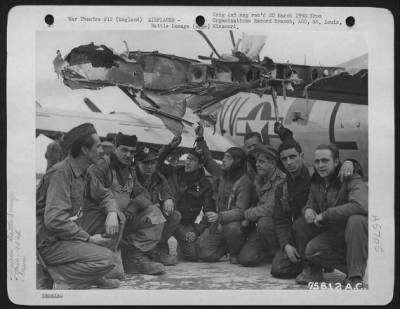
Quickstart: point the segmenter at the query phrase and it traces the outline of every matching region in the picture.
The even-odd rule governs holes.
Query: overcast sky
[[[203,38],[196,31],[60,31],[50,30],[37,32],[36,49],[36,74],[37,78],[36,99],[42,106],[63,109],[89,110],[83,103],[83,98],[88,97],[98,105],[104,112],[117,111],[132,111],[140,114],[141,112],[120,90],[114,87],[98,91],[90,90],[72,90],[63,84],[61,79],[57,79],[52,63],[58,49],[64,57],[75,47],[93,42],[98,45],[103,44],[113,49],[119,53],[125,51],[124,39],[126,40],[130,50],[155,51],[197,59],[199,55],[207,56],[211,55],[211,49]],[[304,64],[305,58],[307,64],[312,65],[334,66],[364,54],[368,51],[366,36],[358,33],[346,32],[274,32],[246,33],[250,34],[261,34],[267,36],[266,44],[261,52],[261,57],[268,56],[276,62],[286,62]],[[228,31],[208,31],[205,32],[219,53],[231,54],[232,44]],[[235,40],[242,36],[242,32],[234,32]]]

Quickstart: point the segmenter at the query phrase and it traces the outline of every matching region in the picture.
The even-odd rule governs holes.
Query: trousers
[[[171,236],[173,236],[181,220],[182,216],[180,212],[176,210],[174,210],[169,216],[165,216],[166,220],[162,233],[160,241],[160,243],[166,244]]]
[[[137,215],[133,218],[126,221],[124,234],[122,240],[123,246],[132,246],[138,249],[142,252],[148,252],[152,250],[160,242],[162,233],[164,228],[164,222],[166,221],[162,214],[161,210],[156,205],[151,205]]]
[[[216,227],[214,223],[201,234],[197,240],[196,245],[198,256],[201,260],[208,262],[215,262],[217,261],[228,252],[233,256],[237,256],[239,253],[245,241],[245,236],[241,229],[241,224],[237,221],[226,223],[227,224],[222,224],[220,228]]]
[[[178,242],[178,246],[177,250],[179,258],[186,261],[195,261],[199,258],[198,257],[196,246],[196,240],[190,242],[186,241],[185,237],[187,233],[192,232],[196,234],[196,223],[191,223],[193,224],[180,224],[180,228],[176,230],[174,236]]]
[[[307,244],[305,252],[306,258],[311,263],[325,267],[337,268],[346,273],[348,278],[357,277],[363,278],[366,268],[368,256],[368,217],[360,215],[353,215],[348,218],[344,231],[325,231],[315,237]]]
[[[307,245],[309,241],[320,233],[321,229],[312,224],[308,224],[302,216],[296,220],[292,226],[292,231],[294,238],[295,243],[293,244],[303,260],[306,258],[305,251]],[[271,275],[277,278],[282,278],[286,279],[291,278],[296,278],[301,272],[303,267],[301,262],[296,263],[292,263],[286,254],[284,247],[281,247],[276,253],[272,262],[271,271]]]
[[[94,244],[81,241],[74,241],[60,240],[42,247],[38,249],[41,256],[49,269],[54,281],[64,282],[71,287],[84,287],[93,283],[111,271],[115,266],[114,252],[104,247]]]
[[[254,266],[259,265],[262,261],[266,259],[270,256],[274,256],[276,252],[279,248],[279,244],[272,220],[272,218],[266,217],[262,217],[257,221],[257,225],[250,230],[245,243],[243,247],[240,252],[239,259],[240,263],[244,266]]]
[[[368,255],[368,217],[360,215],[353,215],[348,218],[343,228],[327,229],[321,229],[312,224],[307,224],[303,218],[299,218],[293,225],[293,231],[296,243],[295,247],[303,259],[322,267],[327,267],[336,268],[346,273],[348,277],[364,277]],[[283,247],[276,254],[272,263],[271,273],[274,277],[281,278],[295,278],[302,270],[302,263],[292,263],[288,258]]]

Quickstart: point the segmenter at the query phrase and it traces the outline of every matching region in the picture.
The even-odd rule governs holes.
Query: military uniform
[[[168,156],[172,150],[168,145],[161,148],[159,155],[159,164],[158,168],[166,178],[167,177],[171,195],[173,197],[176,209],[181,215],[181,220],[175,231],[174,236],[178,242],[178,254],[183,260],[196,261],[198,258],[196,247],[196,238],[207,228],[208,224],[203,220],[199,223],[195,223],[201,212],[215,211],[215,204],[212,195],[212,187],[211,183],[207,178],[202,168],[194,172],[185,172],[184,166],[173,166],[164,164],[164,158]],[[196,237],[193,239],[187,239],[188,233],[194,233]]]
[[[45,157],[47,161],[47,166],[46,171],[49,170],[52,166],[58,162],[59,162],[64,159],[62,148],[59,142],[55,141],[53,142],[52,142],[48,145],[46,150]]]
[[[284,251],[285,246],[288,244],[296,248],[300,255],[304,258],[305,254],[304,252],[307,242],[311,239],[312,235],[307,235],[307,232],[313,232],[310,228],[306,226],[306,222],[302,216],[302,210],[307,201],[310,187],[311,176],[309,170],[303,165],[297,177],[293,179],[291,175],[287,174],[285,181],[279,185],[276,191],[274,219],[274,223],[280,246],[280,248],[276,254],[272,263],[271,273],[274,277],[281,278],[295,278],[302,270],[302,263],[292,263],[289,259]]]
[[[85,182],[86,171],[80,169],[75,159],[69,155],[65,160],[52,167],[44,176],[38,186],[36,194],[37,219],[36,226],[37,249],[40,257],[46,265],[56,285],[60,285],[72,289],[80,289],[99,284],[103,277],[115,267],[113,260],[113,252],[102,246],[88,242],[90,235],[81,225],[81,217],[86,187]],[[70,144],[83,136],[90,135],[96,132],[92,125],[84,124],[73,129],[65,135]]]
[[[279,246],[273,220],[275,203],[275,192],[278,185],[284,180],[285,174],[277,168],[276,168],[271,177],[266,182],[262,181],[261,177],[256,176],[254,183],[257,200],[256,205],[248,208],[244,213],[244,217],[247,221],[249,223],[248,234],[246,242],[240,252],[239,260],[242,265],[249,266],[254,266],[259,264],[265,258],[269,256],[274,256],[279,247]]]
[[[156,171],[150,176],[142,175],[136,163],[136,174],[139,182],[147,191],[150,195],[150,199],[153,204],[159,204],[164,216],[166,220],[160,240],[155,249],[151,253],[151,257],[165,265],[176,265],[176,259],[169,255],[169,251],[168,240],[175,232],[181,220],[181,214],[175,209],[170,213],[166,214],[163,209],[163,204],[167,199],[174,200],[167,180],[160,172]],[[157,164],[158,154],[158,150],[148,146],[140,148],[135,155],[135,162],[140,162],[145,164],[147,162],[153,161]]]
[[[118,241],[121,240],[122,244],[122,257],[126,273],[142,273],[157,274],[164,271],[162,265],[155,264],[149,261],[144,255],[152,250],[160,240],[165,220],[161,212],[158,207],[152,204],[148,192],[142,187],[138,181],[133,167],[127,166],[120,164],[114,153],[111,153],[109,158],[105,157],[89,168],[88,173],[89,190],[84,210],[83,220],[82,224],[92,233],[105,233],[105,222],[108,212],[118,212],[120,218],[126,219],[124,225],[120,221],[120,234],[124,228],[122,239],[120,235],[114,236],[113,249],[119,246]],[[108,205],[104,203],[103,196],[109,194],[113,196],[114,202]]]
[[[336,169],[335,173],[331,178],[335,180],[327,187],[321,177],[315,172],[311,182],[310,194],[303,213],[309,208],[322,215],[322,226],[308,243],[305,249],[305,257],[310,263],[312,267],[326,267],[337,268],[346,273],[348,278],[359,278],[361,281],[365,273],[368,254],[368,190],[366,185],[359,175],[355,174],[341,183],[337,177],[340,165]]]
[[[197,242],[199,258],[205,261],[214,262],[218,260],[227,253],[230,253],[232,263],[237,263],[237,258],[241,249],[245,242],[245,235],[241,227],[241,223],[245,210],[249,207],[252,191],[252,182],[247,173],[246,155],[243,150],[233,147],[227,150],[234,159],[235,168],[227,172],[223,172],[220,166],[213,160],[206,144],[204,140],[197,138],[198,145],[202,150],[205,156],[205,167],[213,175],[214,185],[214,198],[216,202],[216,211],[218,215],[218,220],[210,225],[202,234],[199,238]]]

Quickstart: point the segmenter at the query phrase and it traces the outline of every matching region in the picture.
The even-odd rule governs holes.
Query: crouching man
[[[176,257],[169,254],[168,240],[175,232],[181,220],[181,215],[178,211],[174,209],[174,203],[170,188],[167,180],[161,173],[156,170],[158,162],[158,150],[151,147],[145,146],[138,150],[135,155],[135,169],[137,177],[141,185],[149,192],[152,204],[160,203],[161,210],[166,220],[160,241],[154,249],[150,253],[151,258],[167,266],[174,265],[177,263]]]
[[[113,248],[117,249],[121,241],[122,259],[125,273],[132,274],[160,274],[164,272],[164,265],[153,261],[146,255],[156,247],[161,238],[165,220],[158,206],[151,202],[149,193],[141,186],[136,177],[132,162],[133,157],[136,150],[137,140],[136,135],[130,136],[119,133],[116,138],[116,149],[107,156],[102,157],[95,165],[90,167],[88,176],[89,190],[83,218],[83,224],[87,230],[93,233],[106,233],[113,241]],[[103,198],[108,195],[114,196],[107,204]]]
[[[316,172],[312,177],[309,197],[303,211],[305,222],[304,229],[315,235],[308,243],[305,249],[305,256],[306,262],[303,266],[303,271],[296,277],[296,282],[300,284],[306,284],[323,280],[321,268],[326,267],[336,268],[347,274],[346,283],[358,288],[363,286],[363,277],[365,273],[368,254],[368,190],[366,185],[359,175],[355,174],[341,183],[337,176],[341,166],[338,149],[333,145],[319,145],[316,149],[314,155],[314,165]]]
[[[177,209],[181,215],[181,219],[180,223],[175,230],[174,236],[178,242],[177,250],[179,258],[186,261],[198,261],[198,253],[196,247],[196,241],[198,237],[207,227],[204,216],[199,224],[196,221],[201,212],[206,213],[210,211],[215,211],[215,204],[212,198],[212,187],[211,183],[207,178],[204,171],[203,164],[204,159],[202,153],[195,149],[189,150],[185,161],[184,166],[174,166],[164,164],[164,159],[180,144],[181,138],[174,138],[171,142],[160,149],[158,169],[167,177],[175,204]]]
[[[120,280],[114,279],[106,279],[105,276],[116,266],[113,262],[113,252],[106,248],[110,240],[97,233],[91,234],[81,226],[81,217],[84,200],[86,171],[90,164],[99,159],[102,151],[100,140],[93,125],[86,123],[70,130],[65,136],[65,143],[69,150],[69,154],[65,160],[51,167],[42,179],[38,187],[36,196],[37,212],[37,248],[38,258],[41,262],[42,266],[46,267],[54,282],[53,289],[85,289],[95,286],[99,288],[117,288]]]
[[[273,217],[275,205],[275,191],[279,184],[283,182],[285,178],[285,174],[278,168],[278,152],[272,147],[265,145],[255,145],[257,175],[255,177],[254,183],[256,199],[250,207],[244,211],[244,219],[241,224],[248,233],[246,242],[241,250],[239,258],[241,264],[245,266],[256,266],[269,257],[273,257],[279,248],[279,242],[275,230]]]

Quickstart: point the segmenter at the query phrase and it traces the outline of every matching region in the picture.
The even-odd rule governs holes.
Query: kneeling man
[[[355,174],[341,183],[337,176],[341,166],[338,149],[333,145],[320,145],[315,149],[314,160],[314,165],[316,172],[312,177],[309,198],[303,210],[303,214],[309,228],[315,231],[316,236],[309,241],[305,250],[305,258],[309,264],[303,266],[303,272],[295,279],[298,284],[306,284],[310,282],[322,281],[322,267],[329,267],[336,268],[347,274],[347,282],[353,287],[362,287],[368,255],[368,190],[366,185],[359,175]]]
[[[146,190],[138,181],[132,163],[133,156],[136,151],[137,139],[135,135],[130,136],[119,133],[116,138],[116,148],[109,156],[104,156],[88,169],[88,178],[89,188],[85,205],[83,220],[83,225],[90,233],[104,233],[113,239],[113,250],[117,249],[121,240],[122,257],[125,274],[146,274],[157,275],[164,272],[164,265],[153,261],[148,256],[149,252],[156,247],[161,238],[165,220],[157,204],[153,204],[149,194]]]

